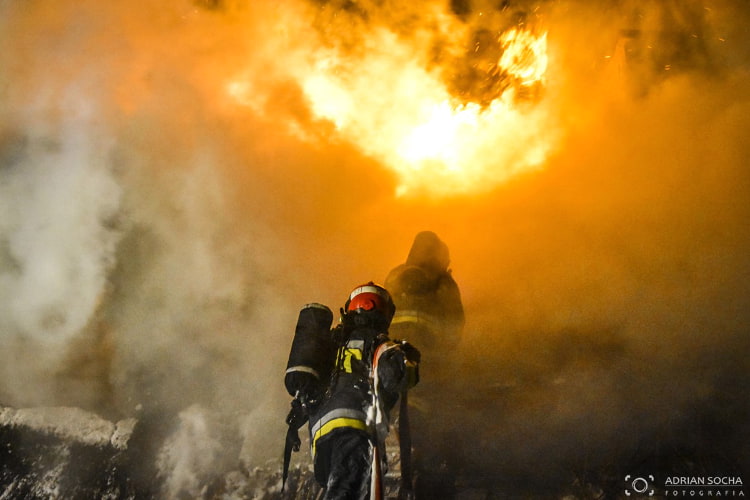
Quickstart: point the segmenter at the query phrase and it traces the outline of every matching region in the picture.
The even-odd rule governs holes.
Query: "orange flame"
[[[548,63],[547,48],[547,32],[538,37],[534,36],[530,31],[523,31],[513,28],[501,35],[500,42],[504,50],[498,65],[512,75],[518,78],[522,85],[528,86],[544,81]]]
[[[481,100],[454,94],[444,75],[451,73],[451,68],[436,68],[418,56],[423,52],[384,27],[372,31],[355,54],[347,54],[339,47],[323,44],[297,58],[286,70],[298,84],[315,119],[331,122],[339,136],[396,172],[399,180],[397,194],[424,193],[439,196],[473,193],[491,189],[519,172],[536,168],[544,161],[551,145],[551,138],[540,133],[545,119],[543,106],[523,106],[523,96],[530,94],[528,89],[544,86],[548,62],[546,33],[535,35],[532,31],[513,28],[502,33],[496,40],[501,54],[498,60],[491,62],[482,77],[498,80],[496,95]],[[235,99],[256,109],[260,109],[254,87],[241,78],[228,84],[227,90]],[[291,126],[304,138],[310,137],[299,123]]]

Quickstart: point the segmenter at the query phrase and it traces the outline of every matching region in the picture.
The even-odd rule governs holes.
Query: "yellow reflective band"
[[[394,324],[405,323],[409,322],[418,323],[426,323],[430,324],[434,322],[433,321],[417,316],[409,316],[404,315],[398,316],[393,318],[391,323]]]
[[[404,310],[400,311],[397,311],[394,316],[391,323],[394,324],[411,322],[414,323],[425,323],[429,325],[434,325],[439,323],[438,319],[431,315],[415,310]]]
[[[361,349],[355,348],[350,348],[342,347],[339,353],[339,357],[342,358],[342,366],[343,370],[347,373],[352,373],[351,359],[353,357],[361,361],[363,357],[363,353]]]
[[[333,419],[326,423],[317,431],[313,437],[312,452],[313,457],[315,456],[317,440],[328,433],[337,428],[346,427],[367,431],[367,426],[365,422],[361,420],[353,418],[342,417]]]

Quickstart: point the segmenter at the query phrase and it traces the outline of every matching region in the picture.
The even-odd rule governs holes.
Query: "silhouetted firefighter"
[[[325,305],[309,303],[300,311],[285,376],[286,389],[294,398],[287,422],[289,426],[287,437],[283,475],[286,480],[291,451],[299,449],[298,429],[309,420],[311,449],[316,481],[325,488],[325,499],[381,499],[383,495],[382,477],[387,465],[384,443],[389,430],[389,414],[399,397],[418,382],[419,351],[407,342],[389,339],[388,330],[396,308],[388,290],[371,282],[353,289],[341,311],[341,322],[330,330],[333,314]]]
[[[421,367],[423,379],[419,397],[411,399],[409,413],[402,409],[401,415],[410,415],[413,431],[413,441],[408,434],[401,442],[402,460],[411,453],[412,440],[414,449],[415,489],[417,499],[451,498],[454,494],[454,477],[459,464],[454,463],[457,453],[455,435],[456,429],[449,428],[445,421],[437,417],[456,401],[460,388],[456,386],[456,348],[460,341],[464,324],[464,312],[459,289],[449,268],[450,259],[448,246],[433,232],[424,230],[416,235],[405,263],[394,268],[387,276],[384,284],[391,292],[397,308],[390,330],[392,335],[412,340],[419,345],[425,360]],[[402,474],[411,475],[411,470],[404,471],[402,466]]]

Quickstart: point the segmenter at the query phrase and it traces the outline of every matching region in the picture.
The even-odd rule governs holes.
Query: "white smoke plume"
[[[707,453],[747,439],[748,259],[750,250],[749,97],[750,57],[745,31],[750,13],[745,1],[635,2],[418,2],[165,2],[5,0],[0,7],[0,187],[0,403],[10,406],[77,405],[119,418],[132,416],[137,407],[176,413],[194,404],[253,415],[247,427],[257,460],[283,438],[285,395],[281,379],[299,306],[317,300],[336,310],[352,287],[366,280],[379,280],[404,259],[415,232],[432,228],[448,243],[468,318],[458,380],[475,407],[449,407],[442,426],[482,429],[471,455],[479,469],[512,471],[559,467],[568,460],[615,462],[655,436]],[[460,60],[474,30],[536,22],[549,31],[549,84],[540,99],[550,122],[535,135],[556,137],[542,166],[477,194],[442,199],[397,197],[398,174],[317,114],[296,77],[301,67],[332,46],[361,62],[362,39],[377,28],[424,50],[418,56],[450,78],[450,61]]]
[[[203,101],[198,85],[177,76],[185,54],[157,56],[146,49],[171,26],[183,42],[199,44],[207,32],[178,34],[195,16],[214,16],[192,5],[150,6],[134,13],[125,3],[102,10],[93,3],[61,6],[43,3],[32,5],[3,3],[3,40],[16,49],[3,55],[2,208],[1,226],[3,385],[0,389],[4,403],[17,406],[44,404],[80,405],[108,413],[131,414],[137,405],[155,405],[177,411],[196,400],[240,408],[257,405],[266,393],[251,380],[255,373],[273,372],[285,343],[263,341],[293,326],[295,305],[286,310],[283,297],[269,291],[276,287],[273,243],[262,219],[239,213],[225,167],[239,160],[226,157],[214,105]],[[260,310],[284,312],[257,317]]]
[[[7,347],[3,378],[9,381],[22,381],[25,374],[38,370],[48,377],[53,374],[69,343],[90,326],[108,284],[108,275],[115,262],[115,252],[121,234],[116,225],[123,190],[116,180],[111,158],[113,140],[107,135],[106,126],[97,119],[93,105],[74,88],[61,89],[58,101],[52,101],[43,88],[36,100],[5,123],[12,123],[14,128],[4,131],[3,181],[0,187],[2,210],[0,252],[2,271],[0,290],[2,342]],[[44,115],[49,106],[61,110],[63,115],[50,123]],[[13,387],[12,383],[3,389],[13,391],[12,397],[28,393],[28,386]],[[91,137],[91,128],[99,128],[103,136]],[[25,356],[16,356],[16,349],[28,349]]]

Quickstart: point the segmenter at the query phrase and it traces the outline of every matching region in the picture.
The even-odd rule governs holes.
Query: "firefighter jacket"
[[[391,330],[397,335],[416,340],[421,347],[430,352],[431,359],[441,353],[448,353],[459,344],[464,323],[464,312],[458,287],[449,271],[439,272],[427,272],[415,266],[403,265],[394,269],[386,279],[386,284],[394,291],[393,295],[397,310],[392,322]]]
[[[400,393],[416,384],[418,380],[419,352],[408,343],[389,340],[387,333],[381,333],[370,327],[358,327],[344,335],[336,357],[336,363],[327,395],[310,416],[310,427],[312,455],[315,459],[318,444],[342,430],[355,430],[366,434],[372,439],[378,439],[378,433],[387,432],[388,414],[398,399]]]
[[[391,324],[391,331],[416,341],[420,347],[430,354],[430,359],[440,359],[442,354],[449,352],[459,343],[464,323],[464,312],[459,289],[449,268],[449,252],[447,246],[433,232],[425,231],[417,235],[405,263],[393,268],[385,280],[385,286],[391,293],[397,309]]]

